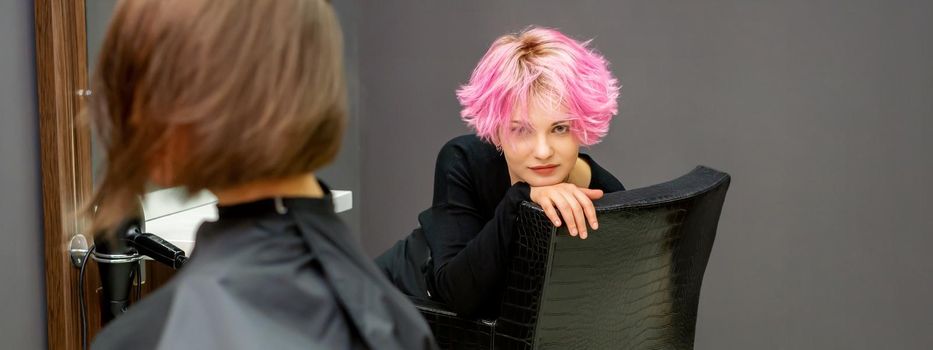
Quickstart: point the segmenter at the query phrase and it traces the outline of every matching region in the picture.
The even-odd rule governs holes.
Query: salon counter
[[[145,221],[144,231],[160,236],[185,251],[186,255],[190,255],[195,243],[195,233],[202,222],[216,220],[217,216],[216,198],[211,193],[204,191],[196,194],[189,199],[185,200],[183,190],[179,188],[169,188],[148,193],[143,200],[143,206]],[[332,194],[336,213],[352,209],[352,191],[334,190]]]

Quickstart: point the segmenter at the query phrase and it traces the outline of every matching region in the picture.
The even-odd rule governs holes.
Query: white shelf
[[[160,236],[185,251],[186,255],[190,255],[195,243],[195,234],[202,221],[213,221],[217,219],[216,197],[206,191],[197,194],[188,200],[184,200],[183,190],[179,188],[169,188],[148,193],[143,199],[143,206],[145,221],[145,231]],[[332,194],[336,212],[342,212],[352,209],[352,191],[334,190]]]

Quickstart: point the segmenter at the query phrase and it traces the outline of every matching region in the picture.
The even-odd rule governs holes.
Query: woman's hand
[[[530,187],[530,196],[531,200],[541,206],[548,217],[557,227],[561,226],[561,215],[567,224],[569,232],[573,236],[579,235],[581,239],[587,238],[587,221],[594,230],[598,229],[598,225],[595,208],[592,201],[603,197],[603,191],[583,188],[567,183],[556,184],[556,185],[536,187]]]

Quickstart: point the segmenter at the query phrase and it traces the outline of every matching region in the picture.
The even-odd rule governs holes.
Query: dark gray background
[[[0,349],[38,349],[46,347],[46,320],[44,255],[42,233],[41,185],[35,64],[34,10],[32,0],[0,1],[0,243],[0,314]]]
[[[606,55],[623,86],[620,111],[606,140],[590,150],[597,160],[632,189],[675,178],[700,163],[729,172],[734,178],[726,203],[701,296],[696,349],[920,349],[933,347],[933,264],[926,253],[933,242],[933,224],[930,220],[933,134],[933,1],[792,0],[785,1],[371,1],[362,6],[359,33],[361,97],[362,242],[371,255],[380,252],[417,225],[416,215],[430,204],[434,158],[440,146],[450,137],[468,132],[458,118],[458,106],[454,93],[496,36],[534,24],[556,27],[579,39],[594,39],[594,46]]]

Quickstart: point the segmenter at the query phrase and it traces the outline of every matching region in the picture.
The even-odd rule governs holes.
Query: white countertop
[[[145,231],[159,236],[182,249],[189,257],[195,243],[195,233],[201,222],[217,220],[216,198],[210,192],[202,191],[188,200],[183,199],[183,190],[178,188],[169,188],[148,193],[144,198],[143,203],[145,222]],[[352,191],[333,190],[332,194],[336,213],[352,209]]]

